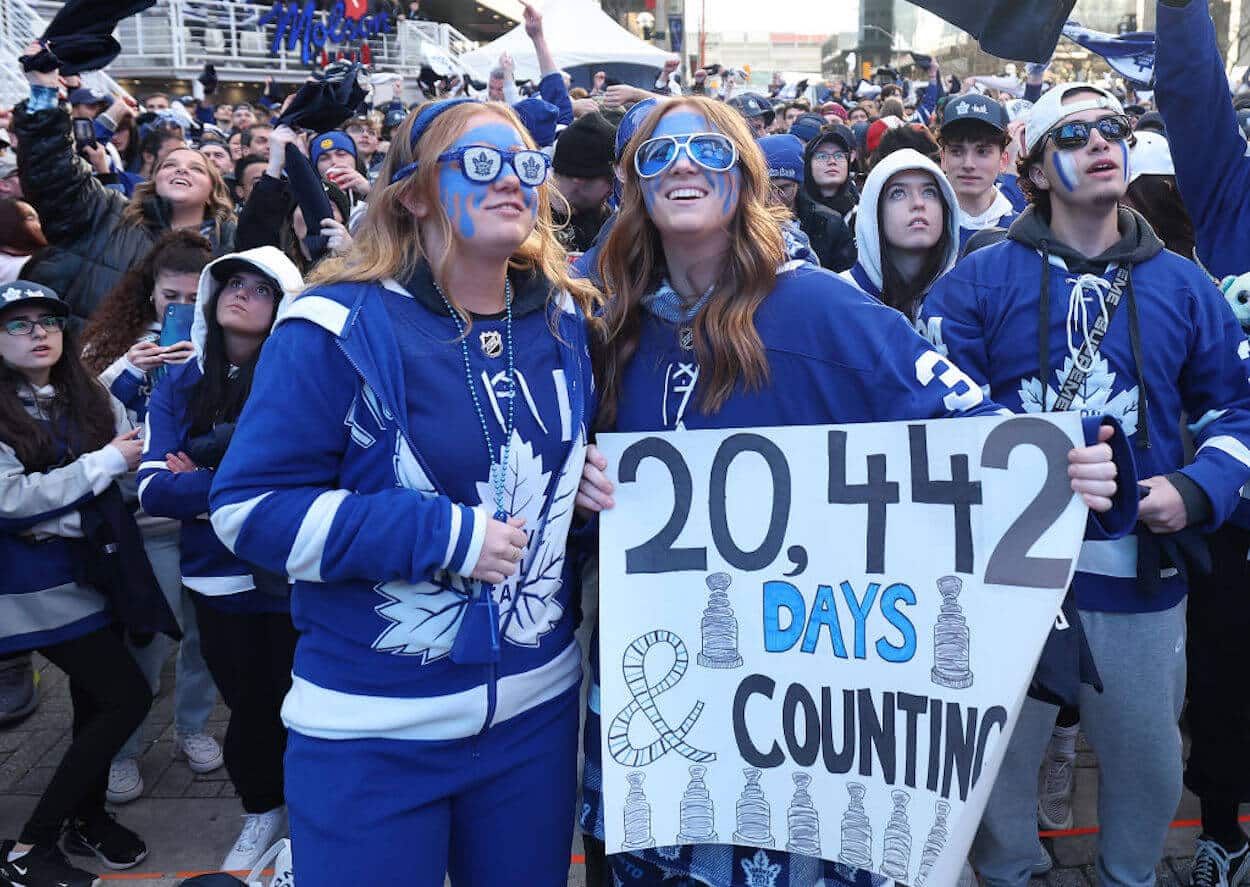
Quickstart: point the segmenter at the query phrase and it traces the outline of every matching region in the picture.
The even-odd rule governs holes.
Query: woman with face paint
[[[344,257],[320,265],[309,288],[283,315],[266,347],[249,404],[212,490],[212,520],[219,536],[238,556],[291,576],[298,639],[293,686],[282,711],[290,734],[285,771],[296,872],[301,887],[343,884],[342,866],[350,859],[353,882],[441,886],[448,872],[454,884],[565,884],[575,803],[580,650],[574,638],[573,557],[565,548],[595,404],[585,325],[598,296],[586,283],[571,280],[549,216],[548,161],[507,107],[460,99],[427,104],[397,129],[352,248]]]
[[[841,276],[860,290],[904,314],[911,321],[915,321],[925,294],[939,277],[955,265],[959,248],[959,215],[957,198],[952,187],[938,165],[913,149],[902,149],[883,158],[867,177],[856,221],[856,236],[859,252],[858,262]]]
[[[667,103],[643,121],[623,155],[624,182],[620,216],[603,252],[602,269],[609,300],[605,309],[606,339],[594,352],[601,399],[598,428],[627,432],[901,420],[985,414],[998,410],[960,371],[938,356],[901,315],[830,273],[809,264],[785,264],[778,215],[767,206],[768,179],[764,158],[737,113],[721,104],[696,97]],[[652,849],[607,857],[618,880],[631,884],[685,883],[745,887],[764,853],[777,885],[869,885],[875,876],[801,854],[723,844],[696,844]],[[588,850],[602,846],[603,827],[599,692],[592,687],[584,743],[586,759],[582,819]],[[1103,442],[1073,451],[1074,487],[1097,510],[1110,510],[1116,488],[1110,448]],[[590,513],[613,507],[612,486],[605,476],[606,460],[591,446],[576,502]],[[943,367],[936,377],[924,368]]]

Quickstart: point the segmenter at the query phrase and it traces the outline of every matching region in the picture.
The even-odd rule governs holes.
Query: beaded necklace
[[[512,289],[510,280],[505,279],[506,347],[509,401],[507,419],[504,430],[505,440],[501,464],[496,467],[492,435],[473,379],[464,323],[437,282],[434,280],[434,287],[451,316],[459,337],[466,382],[479,421],[491,468],[491,475],[496,507],[494,519],[506,522],[508,515],[503,506],[507,471],[509,465],[515,419],[515,376],[512,323]]]
[[[496,465],[492,436],[473,378],[464,322],[436,281],[434,287],[449,313],[458,332],[466,382],[479,422],[487,452],[495,501],[494,520],[505,522],[509,516],[504,506],[505,490],[515,423],[515,374],[512,321],[512,289],[510,280],[505,277],[506,345],[509,402],[501,462]],[[478,595],[466,608],[451,651],[451,660],[459,664],[490,664],[498,661],[500,653],[498,608],[491,587],[481,582]]]

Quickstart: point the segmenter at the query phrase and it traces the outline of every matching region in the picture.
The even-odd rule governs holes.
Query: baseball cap
[[[310,156],[311,163],[315,168],[321,155],[329,150],[340,149],[348,152],[354,157],[358,154],[354,141],[345,133],[337,130],[332,130],[316,136],[311,143]]]
[[[1137,133],[1135,146],[1130,149],[1129,164],[1129,183],[1143,175],[1176,175],[1167,137],[1154,132],[1147,131]]]
[[[1005,132],[1009,122],[1008,113],[1002,104],[988,97],[976,95],[964,95],[948,102],[944,111],[941,130],[944,134],[952,125],[958,123],[975,122],[988,126],[998,132]]]
[[[1093,84],[1081,82],[1058,85],[1042,95],[1034,105],[1025,130],[1024,139],[1026,152],[1032,154],[1047,134],[1064,119],[1076,113],[1088,110],[1101,109],[1120,115],[1124,114],[1123,106],[1112,92]],[[1065,106],[1063,98],[1074,93],[1083,93],[1079,100]]]
[[[1162,117],[1157,111],[1153,111],[1143,114],[1138,120],[1134,130],[1139,133],[1144,132],[1155,132],[1166,135],[1166,128]]]
[[[68,316],[70,312],[69,307],[54,290],[44,285],[26,280],[18,279],[0,286],[0,311],[19,304],[44,307],[48,308],[60,316]]]
[[[727,103],[741,113],[744,118],[751,119],[758,117],[763,117],[766,125],[771,124],[776,114],[767,100],[755,93],[744,93],[729,99]]]
[[[112,102],[109,95],[101,91],[91,87],[84,86],[73,90],[69,94],[69,102],[72,105],[83,104],[104,104]]]
[[[762,137],[758,143],[768,164],[768,174],[770,178],[788,179],[802,184],[804,176],[803,144],[796,136],[788,134],[775,134]]]

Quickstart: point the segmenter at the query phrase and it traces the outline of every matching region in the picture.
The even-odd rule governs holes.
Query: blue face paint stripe
[[[1126,184],[1129,179],[1129,165],[1130,161],[1127,140],[1120,140],[1119,144],[1122,156],[1122,170]]]
[[[1073,164],[1071,156],[1068,152],[1061,151],[1057,151],[1054,157],[1054,165],[1061,182],[1069,193],[1075,190],[1075,185],[1073,180],[1075,171],[1070,168]]]

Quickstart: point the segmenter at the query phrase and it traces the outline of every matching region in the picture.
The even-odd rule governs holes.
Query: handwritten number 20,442
[[[784,545],[791,511],[792,483],[790,467],[781,449],[769,439],[754,433],[737,433],[725,439],[716,452],[709,478],[709,522],[713,543],[722,560],[741,571],[759,571],[774,563]],[[1070,565],[1067,559],[1031,557],[1029,551],[1066,508],[1071,496],[1066,469],[1070,440],[1059,428],[1043,419],[1020,417],[998,424],[983,443],[981,467],[1006,469],[1012,451],[1024,445],[1041,450],[1047,461],[1047,478],[1038,494],[1002,536],[986,563],[985,581],[990,584],[1042,587],[1062,587]],[[617,479],[624,484],[636,482],[639,465],[648,458],[660,461],[670,474],[675,503],[666,523],[652,538],[626,551],[626,574],[707,570],[707,547],[678,547],[676,543],[689,518],[695,488],[690,470],[681,452],[667,440],[652,436],[635,442],[622,453]],[[952,507],[956,572],[973,573],[975,560],[971,507],[982,503],[981,483],[970,479],[969,457],[961,453],[949,457],[948,479],[936,478],[929,462],[926,425],[911,425],[909,431],[911,501]],[[829,465],[827,499],[830,504],[867,506],[865,572],[883,574],[886,561],[886,530],[890,506],[900,503],[900,482],[889,479],[886,453],[867,454],[865,483],[847,483],[847,431],[832,430],[828,434]],[[767,531],[757,547],[744,550],[735,539],[728,521],[726,484],[731,464],[744,453],[754,453],[763,459],[770,477],[772,495]],[[786,553],[801,569],[806,563],[805,552],[796,545]]]

